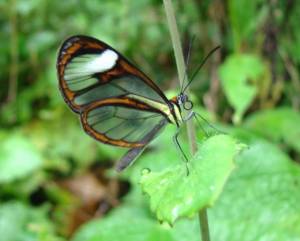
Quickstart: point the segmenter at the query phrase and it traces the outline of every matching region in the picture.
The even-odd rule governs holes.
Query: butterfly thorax
[[[184,121],[185,118],[182,115],[182,110],[190,111],[193,107],[193,103],[191,102],[186,94],[182,93],[181,93],[178,95],[173,97],[170,101],[172,103],[174,111],[173,113],[174,113],[173,115],[176,122],[173,124],[181,125]]]

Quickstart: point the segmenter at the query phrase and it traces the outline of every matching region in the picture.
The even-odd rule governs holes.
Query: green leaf
[[[101,241],[112,240],[135,241],[199,241],[200,232],[199,227],[199,223],[197,219],[188,219],[180,220],[172,227],[165,223],[159,223],[149,212],[149,211],[145,205],[136,205],[126,204],[113,210],[108,216],[85,224],[76,232],[72,241]]]
[[[31,141],[36,144],[40,151],[46,159],[45,164],[50,168],[62,171],[66,171],[70,168],[68,158],[72,158],[79,167],[85,167],[96,159],[98,149],[97,147],[98,143],[94,140],[84,133],[76,116],[69,112],[63,112],[56,115],[55,121],[46,119],[48,114],[52,119],[53,112],[48,113],[44,112],[43,116],[46,120],[33,122],[29,125],[24,125],[23,130]]]
[[[235,45],[236,49],[241,47],[243,41],[248,40],[252,37],[257,27],[262,21],[264,17],[267,13],[266,9],[261,7],[259,9],[258,5],[261,4],[262,0],[254,0],[250,1],[246,0],[229,0],[228,3],[229,17],[231,25],[233,36],[233,42]]]
[[[103,241],[112,240],[135,241],[151,241],[155,240],[160,241],[171,241],[175,240],[172,236],[169,231],[170,227],[165,225],[161,225],[155,220],[151,219],[147,213],[142,208],[138,208],[130,207],[123,205],[122,207],[116,209],[107,217],[105,219],[93,221],[82,227],[75,235],[72,241]]]
[[[230,177],[220,197],[213,207],[208,210],[210,229],[212,240],[221,241],[262,240],[299,240],[300,234],[300,208],[298,204],[300,200],[299,186],[300,180],[300,173],[299,166],[291,161],[289,157],[281,151],[278,147],[256,137],[249,132],[236,129],[233,133],[240,139],[249,143],[249,147],[238,156],[236,163],[237,167]],[[146,204],[132,204],[132,200],[128,201],[119,208],[115,209],[112,213],[100,220],[91,222],[83,226],[75,236],[74,241],[128,240],[132,241],[141,240],[147,240],[152,233],[151,240],[169,240],[192,241],[199,240],[199,224],[197,219],[183,219],[176,222],[172,228],[154,221],[147,209]],[[172,235],[173,239],[163,238],[168,236]],[[166,233],[160,234],[163,229]]]
[[[279,143],[282,141],[300,153],[300,131],[299,127],[300,119],[300,113],[288,107],[281,108],[270,110],[265,110],[257,112],[251,115],[245,122],[245,126],[249,128],[256,133],[262,136],[270,139],[274,141]]]
[[[233,160],[238,150],[240,150],[241,145],[237,145],[233,139],[226,135],[217,135],[208,139],[200,145],[199,150],[191,161],[189,169],[190,172],[188,176],[184,164],[177,165],[160,172],[152,172],[145,170],[141,179],[142,190],[150,196],[150,202],[151,210],[155,212],[158,219],[172,223],[180,217],[190,217],[194,215],[201,209],[205,207],[212,206],[215,201],[221,192],[226,180],[234,167]]]
[[[13,181],[17,179],[22,178],[29,175],[41,167],[43,159],[36,147],[25,137],[19,134],[12,134],[9,136],[3,133],[0,137],[0,144],[1,142],[0,151],[0,183],[9,182]]]
[[[221,66],[219,71],[222,85],[226,96],[231,106],[234,108],[235,112],[233,118],[234,123],[240,123],[243,115],[254,99],[257,93],[257,89],[253,83],[254,81],[262,75],[264,69],[264,65],[262,61],[256,56],[248,54],[235,54],[228,57],[225,62]]]
[[[48,49],[55,43],[56,37],[55,33],[51,31],[47,30],[46,30],[31,34],[28,38],[28,47],[30,50],[30,51],[35,53],[38,52],[46,51]]]
[[[300,194],[299,190],[300,178],[300,167],[295,163],[283,152],[276,146],[264,140],[257,139],[251,143],[248,149],[242,152],[237,159],[236,163],[238,167],[235,172],[231,175],[217,203],[209,212],[209,221],[211,226],[212,236],[212,240],[232,241],[249,240],[299,240],[300,234]]]
[[[44,208],[35,209],[20,202],[11,202],[0,205],[0,241],[58,241],[62,241],[62,239],[55,236],[54,227],[47,218],[47,214],[48,210]]]

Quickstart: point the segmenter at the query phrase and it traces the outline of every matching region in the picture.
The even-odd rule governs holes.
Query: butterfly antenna
[[[189,43],[186,59],[185,62],[185,67],[186,65],[185,70],[184,77],[181,85],[180,92],[181,94],[184,87],[185,80],[187,79],[187,73],[188,67],[187,67],[189,64],[191,52],[191,50],[195,37],[195,36],[194,34]]]
[[[216,47],[210,51],[204,59],[196,69],[192,75],[190,80],[186,86],[184,88],[182,92],[182,93],[185,92],[185,91],[192,82],[193,81],[195,77],[198,73],[202,67],[206,62],[211,55],[217,50],[221,47],[219,46]]]

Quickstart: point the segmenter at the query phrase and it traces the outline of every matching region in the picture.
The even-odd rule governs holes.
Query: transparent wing
[[[100,100],[108,98],[116,97],[127,96],[131,94],[137,95],[163,103],[162,99],[157,93],[138,78],[132,74],[127,76],[123,76],[113,79],[109,82],[103,85],[94,85],[93,88],[84,88],[80,87],[80,91],[75,91],[76,93],[74,100],[75,105],[79,105],[80,106],[84,105]]]
[[[83,126],[86,132],[93,137],[102,142],[113,145],[133,148],[134,147],[140,147],[148,143],[143,138],[162,120],[167,121],[166,117],[160,113],[146,106],[138,106],[134,105],[135,101],[133,100],[129,103],[128,103],[121,99],[112,99],[109,103],[107,101],[97,102],[96,106],[91,107],[81,115]]]
[[[85,36],[75,36],[66,40],[60,49],[57,61],[57,68],[60,88],[65,100],[74,112],[82,112],[85,106],[97,101],[109,98],[124,96],[131,94],[137,95],[163,103],[168,103],[167,99],[163,93],[153,81],[121,55],[121,54],[106,44],[96,39]]]

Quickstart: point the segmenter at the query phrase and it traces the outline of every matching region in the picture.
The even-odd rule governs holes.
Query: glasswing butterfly
[[[195,116],[195,112],[191,111],[193,104],[184,92],[191,81],[183,88],[178,96],[168,99],[159,87],[145,74],[131,63],[115,49],[103,42],[94,38],[86,36],[79,35],[73,36],[64,41],[59,51],[57,61],[57,70],[60,90],[65,101],[74,112],[80,115],[82,126],[86,133],[102,143],[123,147],[130,148],[117,164],[116,168],[119,172],[124,169],[134,161],[149,143],[153,140],[166,124],[170,123],[175,125],[179,128],[182,124],[193,116]],[[181,148],[177,139],[178,131],[174,137],[175,142],[179,148],[186,162],[187,158]],[[182,116],[182,108],[190,111],[187,116]]]

